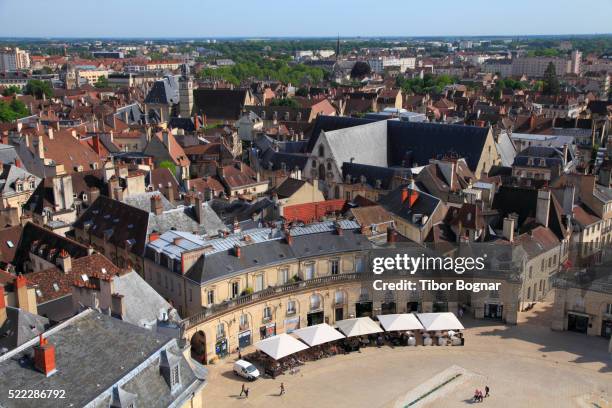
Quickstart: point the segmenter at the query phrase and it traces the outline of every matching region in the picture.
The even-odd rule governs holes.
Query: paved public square
[[[431,390],[429,379],[435,381],[453,370],[463,370],[464,374],[445,386],[439,388],[415,406],[458,407],[472,404],[471,398],[476,388],[491,387],[491,396],[483,401],[483,405],[499,407],[610,407],[612,400],[612,361],[606,340],[568,332],[552,332],[538,313],[546,310],[541,310],[521,319],[527,321],[518,326],[510,327],[490,322],[465,319],[466,346],[462,347],[399,347],[365,348],[362,352],[336,356],[303,365],[298,373],[281,375],[275,379],[263,378],[247,385],[250,389],[249,399],[238,396],[243,381],[232,373],[233,356],[210,367],[209,383],[204,393],[205,399],[209,405],[217,407],[389,407],[404,406],[413,400],[412,395],[423,395],[422,390]],[[280,382],[285,384],[286,394],[278,397]]]

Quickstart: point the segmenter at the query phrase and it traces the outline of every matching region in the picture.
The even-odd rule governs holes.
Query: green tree
[[[166,168],[170,170],[172,174],[175,174],[176,172],[176,165],[172,162],[168,160],[163,160],[159,165],[160,168]]]
[[[295,93],[297,95],[295,96],[307,97],[309,92],[307,88],[301,87],[302,88],[298,88]]]
[[[298,102],[296,100],[288,98],[275,98],[270,101],[270,106],[284,106],[294,108],[299,108],[300,106]]]
[[[14,85],[11,85],[4,89],[2,93],[3,96],[12,96],[21,92],[20,88]]]
[[[351,71],[350,76],[352,78],[363,78],[371,74],[371,69],[370,65],[366,62],[361,61],[357,61],[353,67]]]
[[[39,99],[44,99],[42,97],[51,98],[53,91],[49,82],[40,80],[29,80],[24,90],[24,94],[31,95]]]
[[[99,76],[101,77],[98,77],[97,82],[93,85],[97,88],[107,88],[109,87],[109,83],[107,77],[103,76]]]
[[[15,120],[29,115],[30,113],[27,108],[25,104],[18,100],[14,99],[10,102],[0,101],[0,122],[11,122]]]
[[[550,61],[544,74],[543,81],[543,93],[547,95],[555,95],[559,94],[560,90],[560,86],[559,81],[556,74],[556,70],[554,64]]]

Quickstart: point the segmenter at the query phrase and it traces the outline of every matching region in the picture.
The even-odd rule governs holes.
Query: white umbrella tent
[[[420,330],[424,330],[423,325],[419,321],[414,314],[389,314],[385,315],[379,315],[378,319],[385,331],[401,331]]]
[[[336,322],[336,325],[341,332],[347,337],[361,336],[375,333],[379,333],[383,331],[378,324],[368,317],[362,317],[356,318],[343,320]]]
[[[421,313],[416,315],[426,331],[460,330],[464,330],[464,327],[454,314],[450,312],[444,313]]]
[[[317,325],[311,326],[296,330],[292,333],[295,335],[311,347],[337,340],[344,339],[344,335],[325,323],[322,323]]]
[[[308,346],[296,339],[284,333],[262,340],[256,344],[256,348],[268,355],[274,359],[277,360],[300,351],[308,349]]]

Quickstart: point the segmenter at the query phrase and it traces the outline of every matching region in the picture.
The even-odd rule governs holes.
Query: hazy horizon
[[[364,0],[334,1],[313,0],[307,4],[277,0],[260,0],[257,4],[239,0],[230,5],[194,0],[184,0],[169,7],[167,2],[156,0],[107,0],[102,3],[79,0],[65,0],[49,1],[39,0],[23,1],[0,1],[0,38],[80,38],[143,39],[148,38],[189,39],[224,38],[230,39],[313,38],[335,37],[338,33],[342,38],[425,37],[487,37],[604,35],[610,33],[610,17],[612,13],[612,0],[595,0],[589,3],[588,13],[582,13],[583,17],[576,17],[577,4],[568,0],[540,1],[516,0],[511,4],[472,0],[468,3],[449,0],[439,0],[434,8],[419,4],[402,3],[389,7],[389,3],[373,4]]]

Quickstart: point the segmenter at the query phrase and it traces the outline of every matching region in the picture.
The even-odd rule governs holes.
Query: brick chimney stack
[[[161,215],[163,212],[163,205],[161,199],[162,198],[158,195],[156,194],[151,196],[151,212],[155,214],[156,215]]]
[[[42,334],[39,337],[39,344],[34,347],[34,360],[35,368],[39,371],[44,374],[48,377],[56,372],[55,355],[55,349],[54,345],[48,343],[48,340],[44,338]]]
[[[63,248],[60,252],[58,259],[58,265],[66,275],[72,271],[72,266],[71,257],[69,253],[64,249]]]
[[[0,328],[4,324],[7,318],[6,304],[5,297],[5,293],[4,286],[0,285]]]
[[[390,227],[387,230],[387,242],[389,243],[393,243],[397,242],[398,239],[397,232],[394,228]]]
[[[235,245],[234,248],[234,253],[237,258],[240,258],[241,256],[241,249],[240,245]]]

